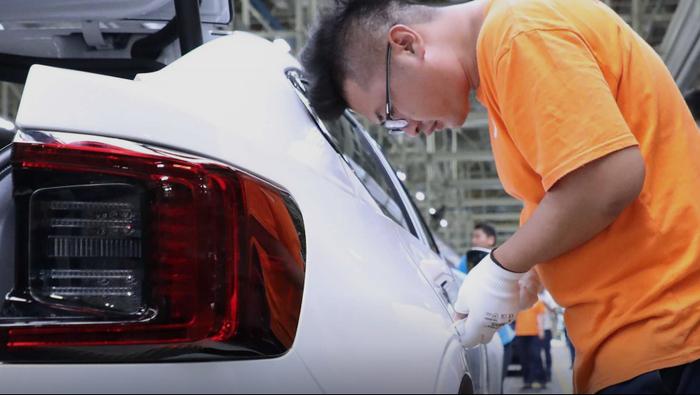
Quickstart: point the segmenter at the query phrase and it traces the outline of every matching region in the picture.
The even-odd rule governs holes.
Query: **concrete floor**
[[[520,391],[523,384],[522,377],[507,377],[504,383],[504,394],[518,394],[522,393],[529,394],[573,394],[572,376],[572,372],[570,368],[570,355],[565,343],[560,340],[552,340],[552,381],[548,383],[546,389],[542,389],[534,388],[530,390]]]

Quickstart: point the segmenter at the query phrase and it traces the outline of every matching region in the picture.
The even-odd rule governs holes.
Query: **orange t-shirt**
[[[647,372],[700,359],[700,133],[670,73],[654,50],[600,0],[491,0],[476,48],[481,83],[476,95],[489,111],[491,142],[499,176],[507,192],[525,203],[520,223],[528,221],[548,189],[568,173],[617,150],[638,145],[645,161],[646,177],[642,193],[609,227],[590,241],[556,259],[537,266],[538,273],[558,304],[566,308],[566,323],[577,352],[575,366],[575,387],[578,392],[595,392]]]
[[[515,331],[517,336],[539,336],[540,332],[539,316],[544,313],[546,309],[542,301],[538,301],[535,305],[528,309],[517,314],[515,325]]]

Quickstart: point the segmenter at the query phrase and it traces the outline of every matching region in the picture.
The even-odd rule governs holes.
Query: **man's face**
[[[487,235],[482,229],[476,229],[472,231],[471,243],[472,247],[489,248],[494,248],[495,241],[493,237]]]
[[[418,52],[413,48],[406,49],[397,44],[393,44],[390,60],[390,77],[389,84],[393,110],[391,118],[408,120],[409,124],[404,131],[408,134],[414,136],[422,132],[428,135],[445,128],[457,128],[463,125],[470,110],[469,95],[469,84],[459,61],[447,51],[439,49]],[[351,108],[374,123],[381,123],[386,117],[386,73],[385,63],[383,60],[373,74],[375,77],[368,83],[362,85],[351,79],[345,80],[344,89],[348,103]]]

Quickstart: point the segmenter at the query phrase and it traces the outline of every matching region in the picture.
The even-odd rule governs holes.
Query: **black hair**
[[[474,230],[480,230],[484,232],[488,237],[493,237],[494,241],[494,246],[497,242],[497,234],[495,229],[492,225],[485,223],[479,223],[475,225]]]
[[[307,95],[312,107],[322,119],[330,120],[338,118],[348,106],[343,89],[343,82],[350,77],[366,80],[366,75],[359,76],[358,73],[364,73],[363,66],[372,65],[376,68],[377,60],[377,49],[386,48],[386,44],[377,42],[394,25],[403,21],[407,15],[403,11],[414,3],[403,0],[336,0],[334,6],[322,10],[318,19],[301,54],[300,59],[309,83]],[[351,56],[353,52],[362,56]]]

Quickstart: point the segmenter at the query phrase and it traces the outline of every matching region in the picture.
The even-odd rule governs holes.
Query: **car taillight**
[[[214,161],[112,139],[68,143],[57,139],[15,143],[13,150],[13,172],[17,230],[17,240],[14,288],[9,292],[0,311],[0,361],[147,361],[280,356],[291,347],[298,326],[305,274],[303,221],[296,205],[285,191],[245,172]]]

